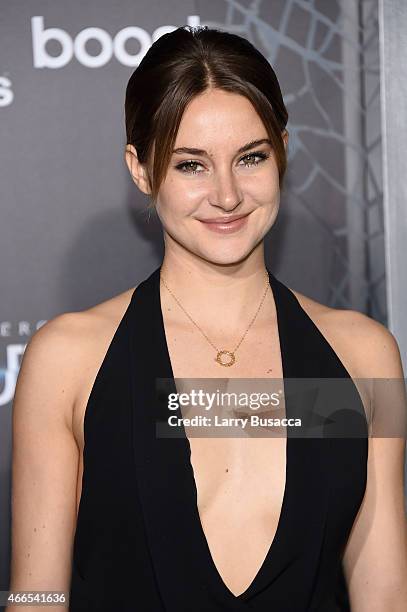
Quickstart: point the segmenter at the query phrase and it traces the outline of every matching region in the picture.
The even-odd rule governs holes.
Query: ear
[[[135,147],[131,144],[127,144],[125,150],[125,160],[131,176],[133,180],[141,191],[147,195],[151,195],[151,190],[149,184],[148,175],[146,167],[139,161]]]

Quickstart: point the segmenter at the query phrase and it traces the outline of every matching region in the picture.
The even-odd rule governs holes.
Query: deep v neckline
[[[161,315],[159,267],[138,285],[113,338],[94,383],[86,411],[83,485],[75,538],[72,589],[73,610],[83,609],[83,603],[105,610],[117,608],[177,612],[236,612],[270,610],[284,612],[333,609],[338,568],[348,536],[365,493],[368,453],[368,433],[361,439],[340,439],[302,434],[302,428],[288,427],[286,439],[286,481],[277,528],[265,559],[247,589],[239,595],[232,594],[222,580],[208,550],[197,510],[196,488],[186,436],[162,435],[156,431],[170,422],[167,389],[156,385],[171,379],[172,369]],[[331,396],[315,397],[313,378],[348,378],[348,373],[333,349],[305,311],[295,293],[269,273],[269,278],[276,307],[286,413],[309,421],[308,414],[320,414],[320,408],[331,407]],[[346,397],[334,408],[340,433],[350,422],[360,427],[360,419],[366,420],[363,403],[354,385],[355,398]],[[299,392],[297,385],[291,386],[292,379],[311,384],[311,394]],[[360,406],[356,414],[347,409],[353,399],[359,400]],[[326,422],[328,435],[332,424]]]
[[[192,511],[194,530],[198,540],[203,544],[205,554],[202,560],[207,564],[211,578],[218,587],[224,590],[225,595],[237,603],[245,601],[251,597],[260,586],[261,582],[268,579],[273,562],[274,557],[278,555],[278,550],[283,544],[283,538],[286,530],[288,494],[291,483],[291,443],[288,427],[286,436],[285,451],[285,483],[279,517],[273,539],[269,545],[265,556],[248,587],[241,593],[236,595],[231,591],[224,581],[215,563],[202,525],[197,502],[197,487],[191,460],[191,446],[183,425],[181,425],[181,433],[182,439],[186,446],[187,460],[186,469],[193,487],[192,496],[194,501]],[[165,376],[170,382],[169,392],[177,393],[172,365],[166,335],[160,292],[160,266],[156,271],[154,282],[155,301],[158,307],[158,341],[163,351],[162,356],[162,365]],[[284,395],[285,399],[285,412],[288,419],[290,415],[289,401],[287,401],[286,385],[284,380],[288,374],[288,366],[281,322],[282,310],[281,298],[278,289],[277,280],[268,268],[269,282],[275,304],[280,356],[282,366]],[[179,408],[174,413],[178,418],[183,417]]]

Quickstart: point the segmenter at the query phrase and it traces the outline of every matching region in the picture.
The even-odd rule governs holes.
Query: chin
[[[206,248],[205,252],[198,253],[200,257],[213,264],[221,266],[234,265],[242,262],[250,253],[254,249],[256,245],[253,245],[253,247],[249,249],[235,249],[228,253],[215,253],[216,249],[210,250],[209,252]]]

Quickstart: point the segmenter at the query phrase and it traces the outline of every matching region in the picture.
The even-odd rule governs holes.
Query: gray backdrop
[[[387,325],[387,310],[383,214],[379,36],[377,0],[238,0],[173,1],[155,0],[91,0],[87,2],[54,0],[15,1],[0,4],[0,160],[1,192],[0,249],[2,296],[0,307],[0,491],[0,590],[9,588],[9,520],[11,411],[15,382],[23,350],[31,334],[43,322],[60,313],[86,308],[141,282],[162,260],[162,234],[154,216],[148,223],[145,208],[148,201],[131,182],[124,160],[124,93],[128,78],[153,40],[173,26],[205,24],[244,35],[268,57],[279,78],[290,117],[289,167],[277,222],[267,239],[267,259],[276,275],[293,288],[336,308],[357,308]]]

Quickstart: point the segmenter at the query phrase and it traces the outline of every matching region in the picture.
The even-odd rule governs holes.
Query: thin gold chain
[[[227,366],[231,366],[236,362],[235,353],[240,346],[257,317],[266,296],[269,285],[269,277],[267,269],[265,272],[266,280],[266,286],[260,303],[255,314],[251,320],[242,337],[234,349],[230,351],[223,349],[219,349],[210,339],[207,335],[186,310],[181,303],[168,286],[162,274],[160,272],[160,278],[163,283],[169,292],[186,315],[197,328],[209,343],[217,352],[217,356],[215,359],[220,365]],[[231,361],[224,363],[221,358],[223,354],[229,355]]]

